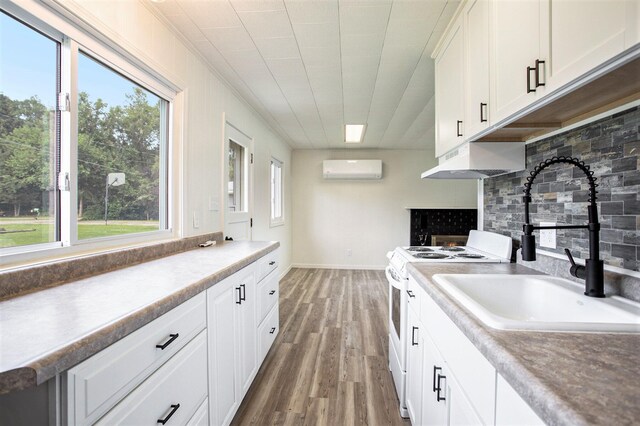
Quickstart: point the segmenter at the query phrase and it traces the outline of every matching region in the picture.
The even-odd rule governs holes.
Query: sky
[[[55,106],[56,92],[56,42],[37,32],[5,14],[0,12],[0,92],[15,100],[24,100],[36,95],[45,106],[51,109]],[[78,64],[78,90],[88,92],[90,100],[94,101],[100,98],[110,106],[124,105],[126,101],[125,94],[131,93],[136,85],[85,55],[80,53]],[[151,96],[148,103],[153,104],[154,100]]]

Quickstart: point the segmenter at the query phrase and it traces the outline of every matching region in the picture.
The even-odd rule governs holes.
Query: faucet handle
[[[577,265],[569,249],[565,248],[564,250],[571,264],[570,270],[570,274],[576,278],[585,279],[586,275],[585,269],[586,270],[585,266],[579,265]]]

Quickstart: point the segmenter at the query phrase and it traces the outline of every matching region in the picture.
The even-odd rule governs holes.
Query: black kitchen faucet
[[[604,290],[603,262],[599,257],[599,235],[600,227],[596,201],[597,187],[595,175],[584,162],[572,157],[561,156],[549,159],[538,164],[530,174],[525,185],[523,198],[525,209],[525,223],[523,227],[523,234],[521,239],[522,247],[522,259],[526,261],[536,261],[535,237],[532,231],[543,229],[589,229],[589,258],[585,262],[585,266],[577,265],[567,247],[565,251],[571,263],[570,272],[572,276],[585,280],[585,295],[600,298],[605,297]],[[584,225],[536,226],[530,224],[529,209],[529,204],[532,200],[530,192],[534,180],[541,171],[554,164],[567,163],[580,169],[587,177],[589,184],[588,224]]]

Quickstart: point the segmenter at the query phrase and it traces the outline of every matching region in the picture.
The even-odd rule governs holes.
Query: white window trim
[[[71,112],[61,112],[61,139],[77,140],[77,56],[79,49],[168,102],[167,140],[163,148],[164,156],[160,179],[165,182],[165,191],[159,195],[165,200],[164,211],[160,213],[160,223],[164,222],[166,229],[83,240],[77,239],[77,143],[61,143],[60,151],[61,173],[68,172],[73,176],[69,191],[60,191],[60,210],[60,241],[0,249],[0,270],[18,265],[31,264],[79,255],[112,250],[116,248],[138,246],[157,242],[174,240],[179,237],[175,214],[178,210],[172,207],[177,195],[178,175],[175,162],[172,158],[175,150],[174,141],[174,119],[177,115],[174,106],[179,90],[178,86],[159,76],[138,59],[110,41],[69,12],[65,12],[60,6],[50,2],[26,2],[17,4],[11,1],[1,0],[2,9],[40,32],[57,40],[62,40],[61,53],[61,92],[70,94]]]
[[[270,210],[269,214],[270,222],[270,227],[276,227],[285,225],[285,199],[284,195],[285,193],[284,188],[285,184],[284,173],[284,162],[280,160],[273,156],[271,156],[269,167],[269,188],[270,198],[269,196]],[[280,204],[281,214],[278,218],[273,218],[273,207],[271,202],[274,194],[271,193],[271,188],[273,176],[271,174],[271,164],[276,164],[280,169]]]

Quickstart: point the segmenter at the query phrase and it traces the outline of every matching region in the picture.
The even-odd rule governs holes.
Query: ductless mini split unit
[[[363,180],[372,179],[382,179],[382,160],[323,160],[323,177],[326,179],[359,179]]]

